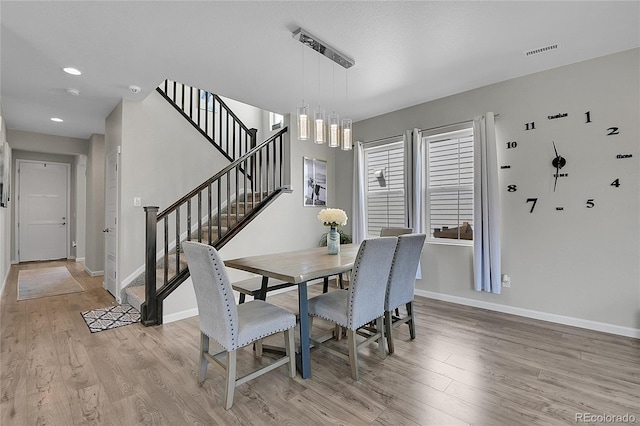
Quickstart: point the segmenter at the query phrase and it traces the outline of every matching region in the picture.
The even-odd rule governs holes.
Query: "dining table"
[[[281,253],[277,253],[243,257],[229,260],[225,260],[226,267],[253,273],[263,276],[263,289],[262,294],[266,295],[266,287],[269,278],[277,279],[297,286],[298,291],[300,342],[299,350],[297,356],[297,363],[303,379],[311,378],[310,346],[310,339],[307,286],[310,281],[321,279],[346,272],[352,269],[359,248],[359,244],[342,244],[338,254],[329,254],[326,247],[321,247],[297,250]]]

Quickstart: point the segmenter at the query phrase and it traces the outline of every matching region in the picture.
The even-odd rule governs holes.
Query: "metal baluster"
[[[192,219],[191,204],[191,200],[190,198],[187,202],[187,241],[191,240],[191,225]]]
[[[180,208],[179,206],[176,210],[176,241],[175,245],[176,261],[176,265],[175,269],[176,273],[176,275],[179,270],[180,252]]]
[[[168,235],[169,231],[169,226],[168,222],[169,216],[167,216],[163,219],[164,221],[164,251],[163,274],[163,287],[168,281],[168,268],[169,262],[168,258],[169,254],[169,239]]]
[[[210,183],[208,186],[208,242],[210,246],[212,243],[212,190],[212,186]],[[218,182],[220,182],[219,179]]]
[[[202,191],[199,191],[198,194],[198,242],[202,242]]]
[[[221,177],[218,181],[218,188],[217,209],[217,214],[218,218],[217,223],[217,240],[220,240],[222,233],[222,228],[220,212],[221,210],[221,196],[222,192],[221,183]]]

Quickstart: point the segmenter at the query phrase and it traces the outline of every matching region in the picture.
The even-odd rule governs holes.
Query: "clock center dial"
[[[560,156],[556,156],[552,161],[552,166],[555,168],[559,169],[563,168],[566,164],[566,160],[564,157]]]

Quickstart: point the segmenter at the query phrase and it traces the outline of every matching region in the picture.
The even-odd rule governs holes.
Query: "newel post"
[[[158,314],[156,294],[156,262],[157,228],[157,214],[160,207],[154,206],[145,206],[144,209],[146,218],[145,235],[145,301],[142,306],[141,321],[145,326],[155,325],[160,323],[157,318]]]

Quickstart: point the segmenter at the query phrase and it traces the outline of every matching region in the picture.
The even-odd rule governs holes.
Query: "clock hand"
[[[559,173],[560,160],[560,156],[558,154],[555,144],[555,142],[553,142],[552,141],[555,154],[556,155],[555,160],[556,171],[554,183],[554,193],[556,190]]]

